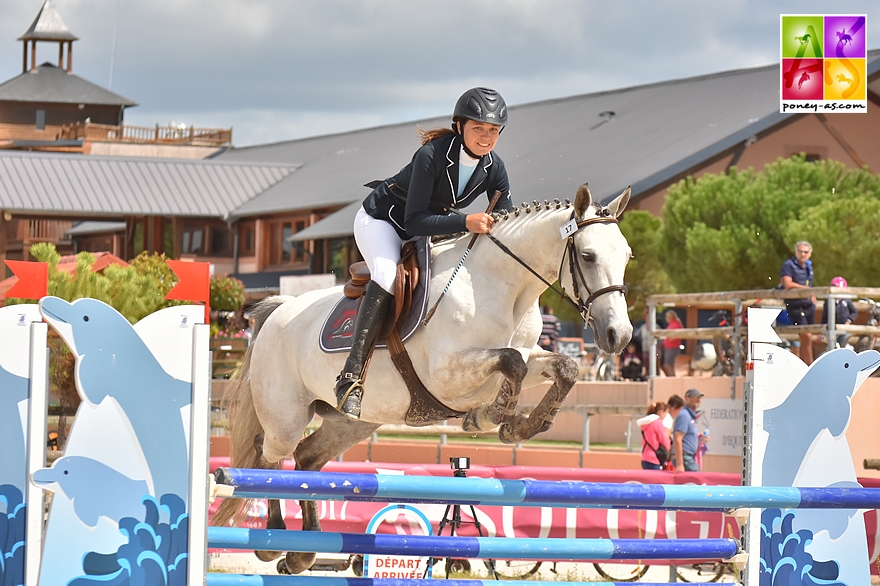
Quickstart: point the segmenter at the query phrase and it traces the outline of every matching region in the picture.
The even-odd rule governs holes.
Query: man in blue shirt
[[[814,287],[814,280],[811,259],[812,247],[808,241],[798,241],[795,246],[795,255],[784,262],[781,271],[781,284],[784,289],[809,288]],[[815,298],[805,298],[801,299],[785,299],[787,312],[793,325],[807,325],[814,324],[816,311]],[[810,333],[799,334],[800,344],[799,356],[808,366],[813,362],[812,337]]]
[[[704,394],[695,389],[689,389],[684,396],[685,405],[676,417],[673,428],[674,452],[675,471],[681,472],[688,471],[695,472],[701,470],[694,459],[699,446],[696,426],[697,410]]]

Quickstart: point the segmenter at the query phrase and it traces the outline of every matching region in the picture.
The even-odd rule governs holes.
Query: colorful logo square
[[[782,98],[786,100],[823,100],[823,59],[783,59],[783,75]]]
[[[802,15],[798,16],[782,16],[782,58],[823,58],[823,34],[824,30],[823,23],[825,18],[821,15]]]
[[[824,66],[825,70],[824,79],[825,90],[823,99],[830,100],[863,100],[867,99],[866,86],[866,60],[860,59],[824,59]]]
[[[825,57],[842,59],[851,58],[866,58],[867,45],[866,38],[866,20],[864,16],[851,16],[829,15],[824,17],[824,39]]]

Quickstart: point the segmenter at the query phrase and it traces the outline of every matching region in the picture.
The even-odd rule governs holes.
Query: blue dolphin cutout
[[[810,368],[782,404],[764,412],[764,428],[769,434],[763,465],[762,485],[767,486],[792,486],[808,450],[820,432],[827,428],[833,437],[839,437],[845,430],[851,416],[851,399],[857,388],[880,364],[880,353],[872,350],[857,354],[849,348],[832,351],[820,357]]]
[[[109,396],[115,399],[127,416],[143,452],[152,478],[155,495],[176,494],[187,502],[189,468],[187,446],[180,409],[191,403],[191,385],[168,375],[143,341],[125,318],[108,304],[92,299],[80,299],[71,304],[56,297],[46,297],[39,302],[42,313],[77,355],[77,379],[79,390],[90,403],[97,405]]]
[[[28,379],[13,374],[0,367],[0,485],[13,485],[23,493],[26,489],[27,470],[26,463],[26,440],[19,409],[19,403],[28,399],[29,385]]]
[[[42,488],[55,491],[56,485],[72,503],[77,516],[86,526],[93,527],[97,525],[99,517],[104,516],[116,522],[125,517],[141,517],[143,510],[142,500],[148,493],[148,486],[146,480],[134,480],[91,458],[78,456],[68,456],[55,461],[51,467],[36,471],[32,476],[34,482]]]

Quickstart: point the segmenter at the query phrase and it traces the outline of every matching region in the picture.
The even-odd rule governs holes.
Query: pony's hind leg
[[[280,505],[279,499],[267,499],[268,504],[267,511],[266,525],[267,529],[278,529],[285,530],[286,526]],[[261,468],[279,470],[282,466],[281,461],[272,463],[268,463],[263,457],[264,434],[259,434],[254,439],[254,446],[257,453],[260,456]],[[263,550],[255,550],[254,552],[257,558],[265,562],[271,561],[280,557],[283,552]]]
[[[525,384],[530,387],[532,383],[537,384],[543,379],[552,378],[553,383],[547,393],[528,416],[517,414],[501,426],[499,437],[502,442],[515,443],[527,440],[549,429],[578,377],[578,365],[571,357],[535,349],[531,354],[528,361],[529,374],[542,377],[533,381],[528,379]]]
[[[294,453],[297,470],[318,471],[329,461],[371,435],[380,425],[347,418],[331,407],[323,403],[318,403],[318,414],[324,418],[320,427],[301,442]],[[285,558],[286,573],[298,574],[308,569],[315,563],[316,553],[288,552]],[[302,512],[302,531],[322,531],[316,501],[299,501]]]
[[[306,425],[314,416],[314,406],[310,405],[303,413],[296,416],[296,420],[292,421],[294,427],[270,434],[264,432],[254,436],[254,448],[259,458],[259,467],[265,469],[273,469],[278,470],[282,468],[282,459],[294,451],[299,444]],[[267,529],[274,529],[287,530],[279,499],[267,499],[268,503],[266,525]],[[271,561],[280,557],[283,552],[262,550],[255,550],[255,555],[262,561]]]

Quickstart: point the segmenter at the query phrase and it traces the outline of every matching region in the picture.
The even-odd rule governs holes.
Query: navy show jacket
[[[395,175],[379,183],[364,201],[363,208],[372,217],[390,222],[402,239],[407,240],[413,237],[451,234],[466,231],[465,216],[452,213],[448,209],[459,209],[469,206],[481,193],[486,193],[490,201],[496,190],[503,193],[494,210],[512,209],[508,176],[503,162],[497,154],[491,152],[481,157],[462,194],[458,193],[458,182],[461,139],[458,135],[450,134],[436,139],[418,149],[411,162]]]

